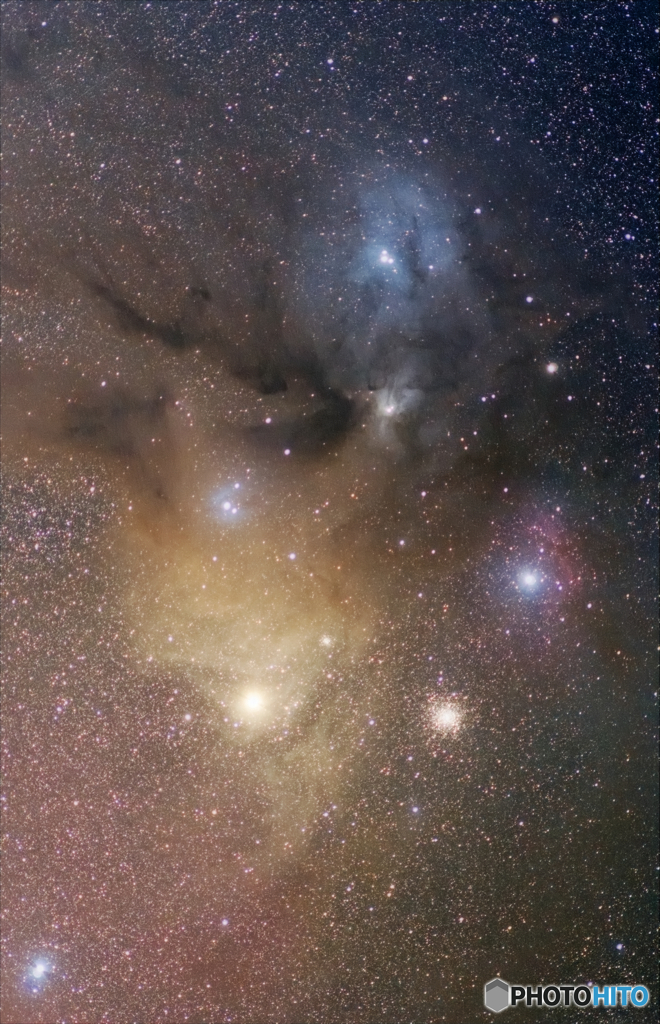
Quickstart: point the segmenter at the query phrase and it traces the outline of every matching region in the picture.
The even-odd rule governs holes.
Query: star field
[[[654,1020],[656,656],[656,255],[657,14],[649,3],[230,2],[3,3],[3,794],[2,1019],[9,1024],[440,1022],[484,1021],[483,984],[498,975],[518,984],[647,984],[653,996],[635,1020]],[[527,1020],[545,1022],[546,1009],[528,1009]]]

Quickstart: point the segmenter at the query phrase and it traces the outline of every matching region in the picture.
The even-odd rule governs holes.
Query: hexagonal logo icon
[[[499,978],[494,978],[484,986],[484,1004],[486,1008],[492,1012],[497,1013],[501,1012],[509,1006],[509,996],[510,988],[508,983]]]

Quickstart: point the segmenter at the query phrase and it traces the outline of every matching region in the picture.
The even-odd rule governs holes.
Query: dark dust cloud
[[[651,334],[655,303],[655,6],[619,3],[201,2],[3,3],[4,822],[2,1019],[9,1024],[172,1022],[475,1022],[485,1019],[482,985],[496,974],[516,983],[652,984],[654,789],[655,397]],[[525,1011],[528,1021],[546,1021],[546,1008]]]

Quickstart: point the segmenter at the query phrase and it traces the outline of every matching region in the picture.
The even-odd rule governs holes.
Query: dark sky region
[[[655,364],[657,25],[655,4],[639,2],[15,2],[3,2],[3,439],[4,497],[2,1020],[8,1024],[384,1024],[487,1021],[482,986],[495,975],[526,984],[653,984],[656,652]],[[655,1020],[654,1007],[611,1013],[611,1019]],[[593,1010],[555,1011],[559,1020],[587,1021]],[[546,1008],[515,1011],[534,1023],[548,1020]]]

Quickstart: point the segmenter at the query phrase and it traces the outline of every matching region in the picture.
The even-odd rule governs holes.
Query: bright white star
[[[29,971],[29,977],[36,981],[42,982],[48,973],[50,966],[45,960],[37,960]]]

